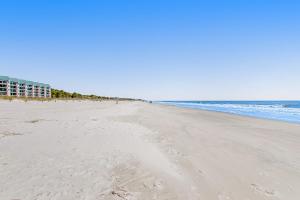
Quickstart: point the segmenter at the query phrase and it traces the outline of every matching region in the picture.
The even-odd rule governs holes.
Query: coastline
[[[269,104],[271,105],[266,105],[266,103],[272,103],[276,102],[277,109],[278,109],[278,104],[280,104],[288,102],[300,104],[300,101],[293,100],[289,101],[285,100],[285,101],[203,101],[209,105],[213,105],[217,102],[221,104],[216,108],[206,107],[194,105],[183,105],[179,104],[184,102],[195,103],[191,101],[175,101],[172,103],[160,102],[156,102],[156,104],[167,105],[175,106],[175,107],[188,109],[208,111],[220,113],[224,113],[253,118],[271,120],[286,122],[296,124],[300,124],[300,114],[297,105],[297,110],[281,110],[279,111],[272,108],[275,105]],[[259,109],[250,111],[246,111],[242,109],[237,111],[234,106],[240,106],[239,102],[243,104],[240,104],[248,107],[249,105],[254,106],[262,106],[260,105],[268,106],[269,111],[266,112],[264,109]],[[222,107],[224,103],[230,105],[234,107],[230,108]],[[252,104],[244,104],[248,102],[251,102]],[[253,104],[254,103],[264,103],[262,104]],[[284,107],[279,108],[283,109]],[[254,109],[256,108],[251,108]]]
[[[199,111],[210,112],[218,114],[223,114],[231,116],[235,116],[245,118],[252,119],[256,119],[266,121],[276,122],[283,123],[291,124],[300,125],[300,123],[298,122],[284,120],[269,118],[260,117],[256,116],[245,115],[237,113],[233,113],[222,111],[213,110],[209,110],[198,108],[185,107],[174,105],[167,104],[153,103],[157,105],[168,106],[180,109],[186,109],[190,110]]]
[[[298,188],[300,184],[300,125],[287,122],[263,119],[220,112],[182,108],[176,106],[123,101],[118,104],[113,101],[98,102],[88,101],[27,102],[13,101],[0,101],[0,167],[0,199],[124,199],[218,199],[297,199],[300,195]]]

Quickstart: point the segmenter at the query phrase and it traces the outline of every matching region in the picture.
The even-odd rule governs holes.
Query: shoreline
[[[156,103],[152,103],[158,105],[162,105],[174,107],[179,108],[193,110],[197,110],[210,112],[219,113],[227,114],[237,116],[250,118],[264,120],[268,120],[272,121],[281,122],[287,123],[296,124],[300,125],[300,122],[291,121],[279,119],[271,118],[264,117],[254,116],[243,114],[236,113],[223,111],[211,110],[199,108],[186,107],[182,106],[168,104]]]
[[[123,101],[118,104],[113,101],[70,101],[44,102],[0,101],[0,189],[0,199],[44,200],[51,199],[114,200],[155,199],[194,200],[203,199],[212,200],[235,199],[298,199],[300,192],[297,188],[300,184],[300,125],[291,123],[250,117],[218,112],[177,107],[171,105],[153,104],[142,102]]]

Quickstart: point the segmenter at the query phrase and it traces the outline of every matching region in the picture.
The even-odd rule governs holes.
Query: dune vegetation
[[[26,101],[29,100],[33,100],[46,101],[58,99],[67,100],[73,99],[74,100],[100,100],[98,101],[105,100],[112,100],[123,101],[121,100],[135,101],[140,100],[141,102],[141,99],[125,98],[115,97],[99,96],[92,94],[87,95],[78,93],[76,92],[67,92],[63,90],[55,89],[51,89],[51,98],[31,97],[26,97],[6,96],[0,96],[0,99],[9,100],[18,99]]]

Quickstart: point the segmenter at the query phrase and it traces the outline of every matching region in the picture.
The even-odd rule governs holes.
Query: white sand
[[[184,109],[138,102],[104,102],[78,101],[38,102],[0,101],[0,200],[63,200],[138,199],[145,200],[150,199],[215,200],[269,200],[300,200],[300,125],[237,116],[219,113]]]

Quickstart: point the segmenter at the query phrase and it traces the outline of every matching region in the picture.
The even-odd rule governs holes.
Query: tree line
[[[113,97],[99,96],[91,94],[92,95],[85,95],[75,92],[72,93],[64,91],[65,90],[51,89],[51,98],[64,99],[84,99],[101,100],[142,100],[140,99],[123,98]]]

